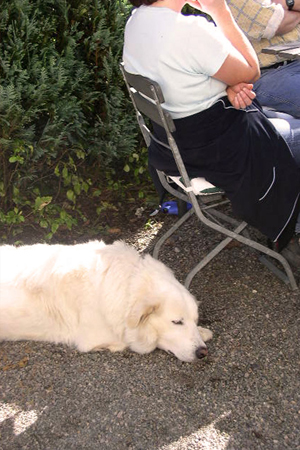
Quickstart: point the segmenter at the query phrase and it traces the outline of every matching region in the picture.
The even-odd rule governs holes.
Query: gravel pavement
[[[209,356],[193,364],[184,363],[159,350],[144,356],[128,352],[113,354],[108,352],[83,354],[63,346],[30,342],[0,343],[0,450],[59,450],[83,449],[116,450],[269,450],[300,449],[300,373],[299,342],[300,320],[300,292],[293,292],[273,275],[257,260],[257,256],[245,247],[233,246],[225,250],[193,280],[191,290],[200,302],[200,324],[212,329],[214,336],[209,345]],[[180,282],[201,253],[217,239],[213,232],[202,228],[195,232],[192,219],[166,246],[162,260],[172,268]],[[119,236],[143,251],[151,251],[156,233],[155,226],[134,235]],[[166,217],[163,229],[175,218]]]

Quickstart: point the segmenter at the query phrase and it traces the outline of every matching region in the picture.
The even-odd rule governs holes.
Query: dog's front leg
[[[121,342],[113,342],[115,343],[106,344],[102,344],[93,348],[91,351],[101,351],[107,349],[111,351],[112,352],[117,352],[125,350],[127,347],[126,345]]]
[[[199,326],[197,327],[201,337],[205,343],[206,342],[209,341],[211,338],[212,340],[213,335],[212,331],[208,329]]]

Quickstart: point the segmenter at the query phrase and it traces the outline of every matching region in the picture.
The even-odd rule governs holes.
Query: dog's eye
[[[176,325],[183,325],[183,319],[179,319],[181,320],[172,320],[172,323]]]

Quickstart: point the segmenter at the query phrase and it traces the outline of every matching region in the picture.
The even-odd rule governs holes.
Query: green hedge
[[[2,0],[0,14],[0,218],[4,224],[13,224],[24,221],[26,217],[34,217],[42,227],[48,229],[50,237],[62,223],[71,228],[73,221],[71,210],[75,210],[79,196],[88,194],[92,186],[100,182],[98,178],[109,167],[118,166],[119,162],[135,150],[138,131],[134,115],[119,70],[119,63],[122,56],[123,30],[130,8],[123,0]]]

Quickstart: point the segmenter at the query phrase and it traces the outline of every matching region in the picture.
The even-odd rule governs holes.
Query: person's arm
[[[284,11],[284,17],[276,31],[275,35],[279,35],[279,36],[287,33],[293,30],[296,26],[300,24],[300,0],[294,0],[294,5],[292,10],[289,10],[285,0],[273,0],[273,3],[278,4],[279,4],[283,7]]]
[[[293,9],[292,11],[286,10],[284,12],[284,17],[282,21],[276,31],[275,35],[282,35],[287,33],[293,30],[296,26],[300,24],[300,10],[298,11],[297,11]]]
[[[286,0],[273,0],[273,3],[280,4],[281,4],[284,9],[290,12],[296,12],[300,12],[300,0],[294,0],[294,5],[291,11],[289,11],[288,7],[286,3]]]
[[[232,45],[231,50],[221,67],[213,76],[215,78],[223,82],[229,86],[233,86],[242,82],[247,83],[252,83],[258,79],[260,75],[259,62],[255,51],[247,38],[236,23],[225,1],[226,0],[196,0],[194,1],[188,1],[190,5],[195,6],[202,11],[210,15],[216,24],[222,31],[225,37],[229,40]],[[199,7],[195,4],[198,3]]]

